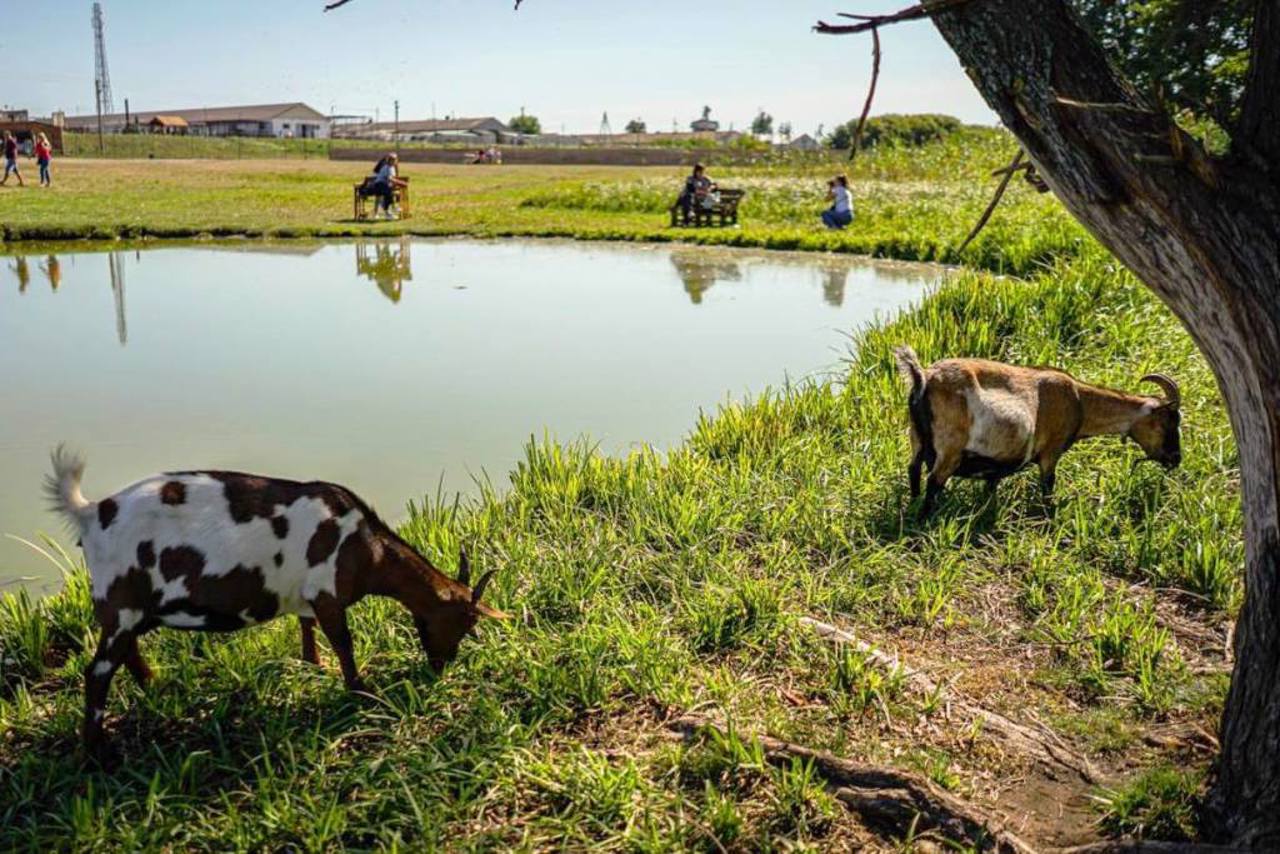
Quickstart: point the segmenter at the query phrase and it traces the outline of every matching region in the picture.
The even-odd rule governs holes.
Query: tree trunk
[[[1071,213],[1173,310],[1206,356],[1227,405],[1239,449],[1247,552],[1245,598],[1235,634],[1236,665],[1222,723],[1222,748],[1211,799],[1211,814],[1223,836],[1240,845],[1280,850],[1280,536],[1280,186],[1276,165],[1257,153],[1274,145],[1280,130],[1272,126],[1270,138],[1249,129],[1256,144],[1225,161],[1210,160],[1191,139],[1120,77],[1065,0],[975,0],[936,12],[932,18],[983,96],[1023,145],[1036,168]],[[1254,62],[1275,51],[1262,49],[1269,41],[1255,33]],[[1248,111],[1256,121],[1270,122],[1264,109]],[[1273,11],[1264,19],[1272,28],[1278,16]]]

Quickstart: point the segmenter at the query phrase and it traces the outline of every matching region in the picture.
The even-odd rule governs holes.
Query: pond
[[[92,501],[155,471],[200,468],[234,469],[347,484],[393,521],[403,518],[408,501],[471,488],[479,476],[503,484],[531,436],[570,440],[586,434],[607,453],[621,453],[641,443],[670,448],[694,427],[698,413],[731,399],[838,368],[851,331],[914,300],[939,276],[937,268],[834,257],[701,248],[536,241],[405,240],[350,243],[234,242],[95,252],[6,249],[0,269],[0,531],[31,539],[44,531],[70,542],[40,494],[50,449],[62,440],[88,456],[84,492]],[[0,591],[22,583],[36,593],[56,587],[57,571],[24,544],[0,536]]]

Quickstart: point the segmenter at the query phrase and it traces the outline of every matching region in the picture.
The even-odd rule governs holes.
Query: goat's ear
[[[475,610],[482,615],[490,618],[502,620],[507,620],[512,619],[510,615],[504,612],[494,608],[482,602],[475,603]]]
[[[459,555],[459,566],[457,580],[461,583],[469,586],[470,582],[470,567],[469,558],[465,546],[460,546]]]

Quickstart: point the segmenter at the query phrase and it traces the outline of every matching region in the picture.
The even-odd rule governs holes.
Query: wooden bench
[[[695,227],[712,226],[714,217],[719,216],[719,227],[738,224],[738,207],[745,194],[744,190],[719,188],[718,192],[719,198],[718,202],[705,206],[695,200],[691,210],[691,225]],[[671,228],[683,224],[683,211],[678,200],[670,207]]]
[[[367,184],[363,181],[353,186],[353,209],[354,219],[359,220],[369,219],[370,214],[366,203],[371,199],[377,200],[377,196],[368,194],[363,190]],[[393,204],[399,208],[399,219],[406,219],[410,217],[409,196],[409,186],[397,187],[393,188]],[[399,179],[408,182],[408,178]]]

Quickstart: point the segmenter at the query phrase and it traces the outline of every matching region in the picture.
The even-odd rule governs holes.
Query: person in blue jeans
[[[0,181],[0,185],[6,184],[11,173],[17,177],[19,187],[25,185],[18,166],[17,158],[18,154],[18,143],[16,138],[10,131],[6,130],[3,135],[4,176]]]
[[[832,200],[832,206],[821,214],[823,224],[829,229],[842,229],[851,224],[853,217],[853,211],[847,176],[841,173],[828,183],[828,198]]]

